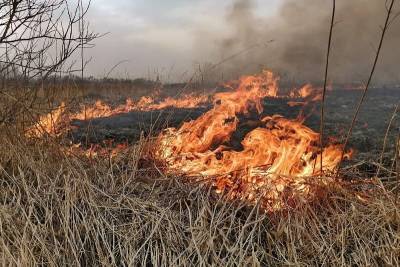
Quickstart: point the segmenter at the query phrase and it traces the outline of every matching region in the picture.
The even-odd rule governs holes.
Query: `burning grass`
[[[29,137],[41,138],[45,136],[57,137],[67,133],[71,128],[70,121],[77,120],[90,120],[98,118],[110,117],[115,115],[127,113],[133,111],[146,111],[159,110],[171,107],[180,108],[189,108],[202,106],[208,102],[209,95],[203,95],[185,94],[177,98],[167,97],[160,100],[155,100],[159,94],[158,90],[150,96],[143,96],[136,102],[129,98],[126,99],[126,103],[113,108],[100,100],[97,100],[92,106],[81,105],[79,112],[73,112],[67,108],[64,102],[49,113],[40,116],[37,122],[26,131],[26,135]]]
[[[62,106],[48,114],[21,136],[7,128],[0,135],[0,143],[3,148],[0,158],[0,231],[0,258],[5,264],[26,265],[30,264],[55,265],[157,265],[168,266],[195,265],[236,266],[327,265],[400,265],[400,216],[398,182],[389,183],[393,178],[366,180],[363,172],[343,172],[337,180],[333,175],[342,149],[341,144],[329,143],[320,151],[319,134],[304,125],[301,117],[295,120],[287,119],[277,115],[261,117],[261,99],[265,97],[287,98],[279,93],[275,76],[268,71],[260,75],[246,77],[227,85],[227,91],[196,97],[201,102],[193,102],[191,97],[152,101],[161,106],[187,104],[213,103],[214,107],[195,120],[185,123],[180,127],[167,129],[154,138],[143,136],[136,144],[70,145],[65,135],[71,128],[70,120],[111,116],[139,108],[145,101],[132,102],[113,108],[100,102],[75,113],[69,111],[67,106]],[[319,89],[306,86],[288,93],[302,105],[319,100]],[[230,141],[244,121],[248,128],[237,149]],[[319,164],[323,155],[323,174]]]
[[[2,151],[0,159],[0,204],[0,257],[3,264],[22,265],[161,265],[166,266],[199,265],[234,266],[284,265],[323,266],[342,265],[377,266],[388,265],[395,266],[400,264],[400,221],[399,196],[378,184],[366,186],[323,186],[325,194],[316,202],[307,202],[284,212],[266,213],[257,205],[250,206],[238,200],[228,201],[205,185],[189,183],[177,176],[165,176],[150,162],[142,162],[145,139],[113,158],[88,158],[64,154],[57,143],[42,141],[33,143],[6,133],[1,136]],[[363,197],[357,196],[356,191],[369,192]]]
[[[175,99],[168,97],[155,104],[154,96],[143,97],[136,103],[128,99],[126,104],[113,108],[98,101],[91,107],[86,107],[77,113],[67,112],[63,104],[52,112],[40,118],[38,122],[27,131],[27,137],[59,136],[68,132],[71,127],[69,122],[75,119],[86,120],[102,117],[107,117],[136,110],[148,110],[161,109],[168,106],[181,107],[195,107],[203,104],[211,98],[214,107],[195,120],[183,124],[179,129],[169,128],[159,135],[155,146],[150,147],[152,158],[164,164],[166,174],[182,174],[188,177],[199,177],[211,181],[210,177],[217,177],[210,183],[219,194],[229,192],[229,197],[255,202],[257,195],[262,195],[262,205],[268,212],[286,208],[283,200],[290,199],[286,202],[297,202],[296,198],[312,199],[316,194],[309,185],[315,176],[334,172],[341,159],[342,149],[341,144],[329,144],[320,149],[318,145],[319,134],[304,125],[302,116],[295,120],[286,119],[278,115],[261,117],[263,109],[262,102],[264,98],[300,98],[305,105],[320,100],[321,91],[308,84],[299,89],[294,89],[288,94],[281,94],[278,84],[279,78],[270,71],[264,71],[260,74],[244,76],[238,80],[227,83],[225,91],[216,93],[210,96],[206,95],[195,96],[188,95]],[[255,124],[240,141],[241,148],[233,148],[230,143],[242,122],[249,124]],[[93,151],[92,147],[80,153],[88,156],[103,154],[103,151]],[[111,153],[116,154],[121,150],[118,148]],[[347,158],[351,156],[351,151],[345,154]],[[67,151],[76,148],[71,146]],[[330,180],[325,178],[324,183]]]

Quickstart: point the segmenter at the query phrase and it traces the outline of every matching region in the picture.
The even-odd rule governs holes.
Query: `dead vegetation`
[[[1,261],[6,265],[145,265],[180,266],[187,265],[246,266],[275,265],[327,266],[338,265],[380,266],[384,265],[395,266],[400,264],[400,221],[399,196],[379,185],[368,189],[367,198],[357,197],[347,188],[326,188],[327,195],[317,203],[310,203],[280,214],[266,214],[256,207],[247,206],[239,202],[228,202],[214,195],[204,186],[189,185],[177,177],[165,177],[154,168],[145,168],[140,161],[142,148],[140,143],[118,158],[90,160],[62,155],[52,142],[29,143],[4,132],[1,138],[3,150],[0,163],[0,226]]]

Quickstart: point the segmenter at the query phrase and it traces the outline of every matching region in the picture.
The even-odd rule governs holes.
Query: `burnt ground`
[[[78,128],[71,132],[71,137],[74,142],[89,143],[100,143],[104,140],[113,139],[117,142],[134,142],[138,140],[141,134],[148,135],[155,135],[165,127],[178,127],[183,122],[197,118],[209,108],[183,109],[176,109],[172,108],[163,110],[150,112],[136,111],[105,118],[94,119],[90,121],[75,121],[71,123]],[[356,124],[349,145],[357,151],[356,158],[361,159],[376,159],[380,154],[387,127],[396,105],[400,100],[400,89],[370,89]],[[327,136],[332,136],[340,140],[347,132],[357,103],[362,92],[357,90],[335,90],[328,93],[326,103],[325,131]],[[288,118],[296,118],[302,107],[288,107],[286,99],[265,99],[263,116],[268,115],[279,114]],[[304,123],[319,133],[320,106],[316,105],[311,113],[312,107],[308,107],[304,110],[306,115],[312,113]],[[392,125],[387,143],[388,156],[393,155],[395,140],[399,132],[400,120],[398,115]],[[232,142],[240,149],[240,136],[244,135],[249,129],[248,124],[240,126],[236,136],[238,140]]]

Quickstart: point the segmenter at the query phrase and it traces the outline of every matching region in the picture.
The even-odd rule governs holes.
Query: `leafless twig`
[[[21,108],[26,111],[30,111],[32,104],[25,105],[21,99],[14,101],[8,97],[5,91],[21,91],[27,87],[28,91],[24,99],[30,99],[29,102],[35,102],[38,86],[30,86],[34,84],[41,84],[50,76],[57,74],[68,75],[76,71],[82,71],[85,66],[82,55],[81,67],[76,70],[75,65],[74,53],[80,48],[82,54],[84,48],[93,46],[92,41],[100,36],[90,31],[89,26],[83,19],[87,14],[90,4],[90,0],[85,5],[83,0],[78,0],[73,3],[67,0],[7,0],[0,3],[0,77],[1,83],[0,96],[6,98],[7,106],[0,111],[0,125],[8,120],[10,115],[17,113],[16,109]]]
[[[324,82],[323,92],[321,106],[320,130],[320,148],[321,152],[320,163],[320,169],[321,175],[323,172],[323,150],[324,144],[323,146],[324,128],[324,114],[325,102],[327,83],[328,78],[329,60],[331,48],[332,36],[333,29],[335,17],[336,4],[336,0],[333,0],[331,23],[330,24],[330,29],[329,33],[328,46],[326,58],[326,64]]]
[[[395,2],[395,0],[391,0],[389,8],[387,8],[387,14],[384,26],[382,29],[382,32],[375,58],[373,63],[372,68],[370,73],[362,95],[355,111],[352,121],[345,139],[341,156],[341,159],[338,165],[338,169],[336,175],[337,176],[339,175],[341,166],[341,162],[343,161],[348,142],[352,134],[353,129],[359,113],[367,93],[374,74],[380,54],[383,44],[384,39],[388,29],[391,16],[392,12]]]

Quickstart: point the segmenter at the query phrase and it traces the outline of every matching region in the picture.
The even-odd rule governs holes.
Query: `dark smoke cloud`
[[[285,0],[276,16],[264,18],[255,15],[257,7],[252,0],[237,0],[229,10],[226,18],[230,32],[226,34],[208,32],[208,36],[214,40],[215,48],[218,52],[214,62],[258,44],[258,48],[253,48],[249,52],[239,56],[223,65],[219,70],[235,75],[253,72],[265,67],[277,70],[286,77],[307,80],[320,81],[323,77],[330,19],[332,10],[332,2],[317,0]],[[364,81],[369,73],[381,33],[386,14],[385,0],[338,0],[336,14],[331,58],[330,79],[337,82]],[[400,19],[396,19],[391,25],[384,43],[382,54],[375,77],[375,82],[396,82],[400,80]],[[202,45],[210,40],[203,33],[198,43]],[[397,1],[394,15],[400,11],[400,1]]]

